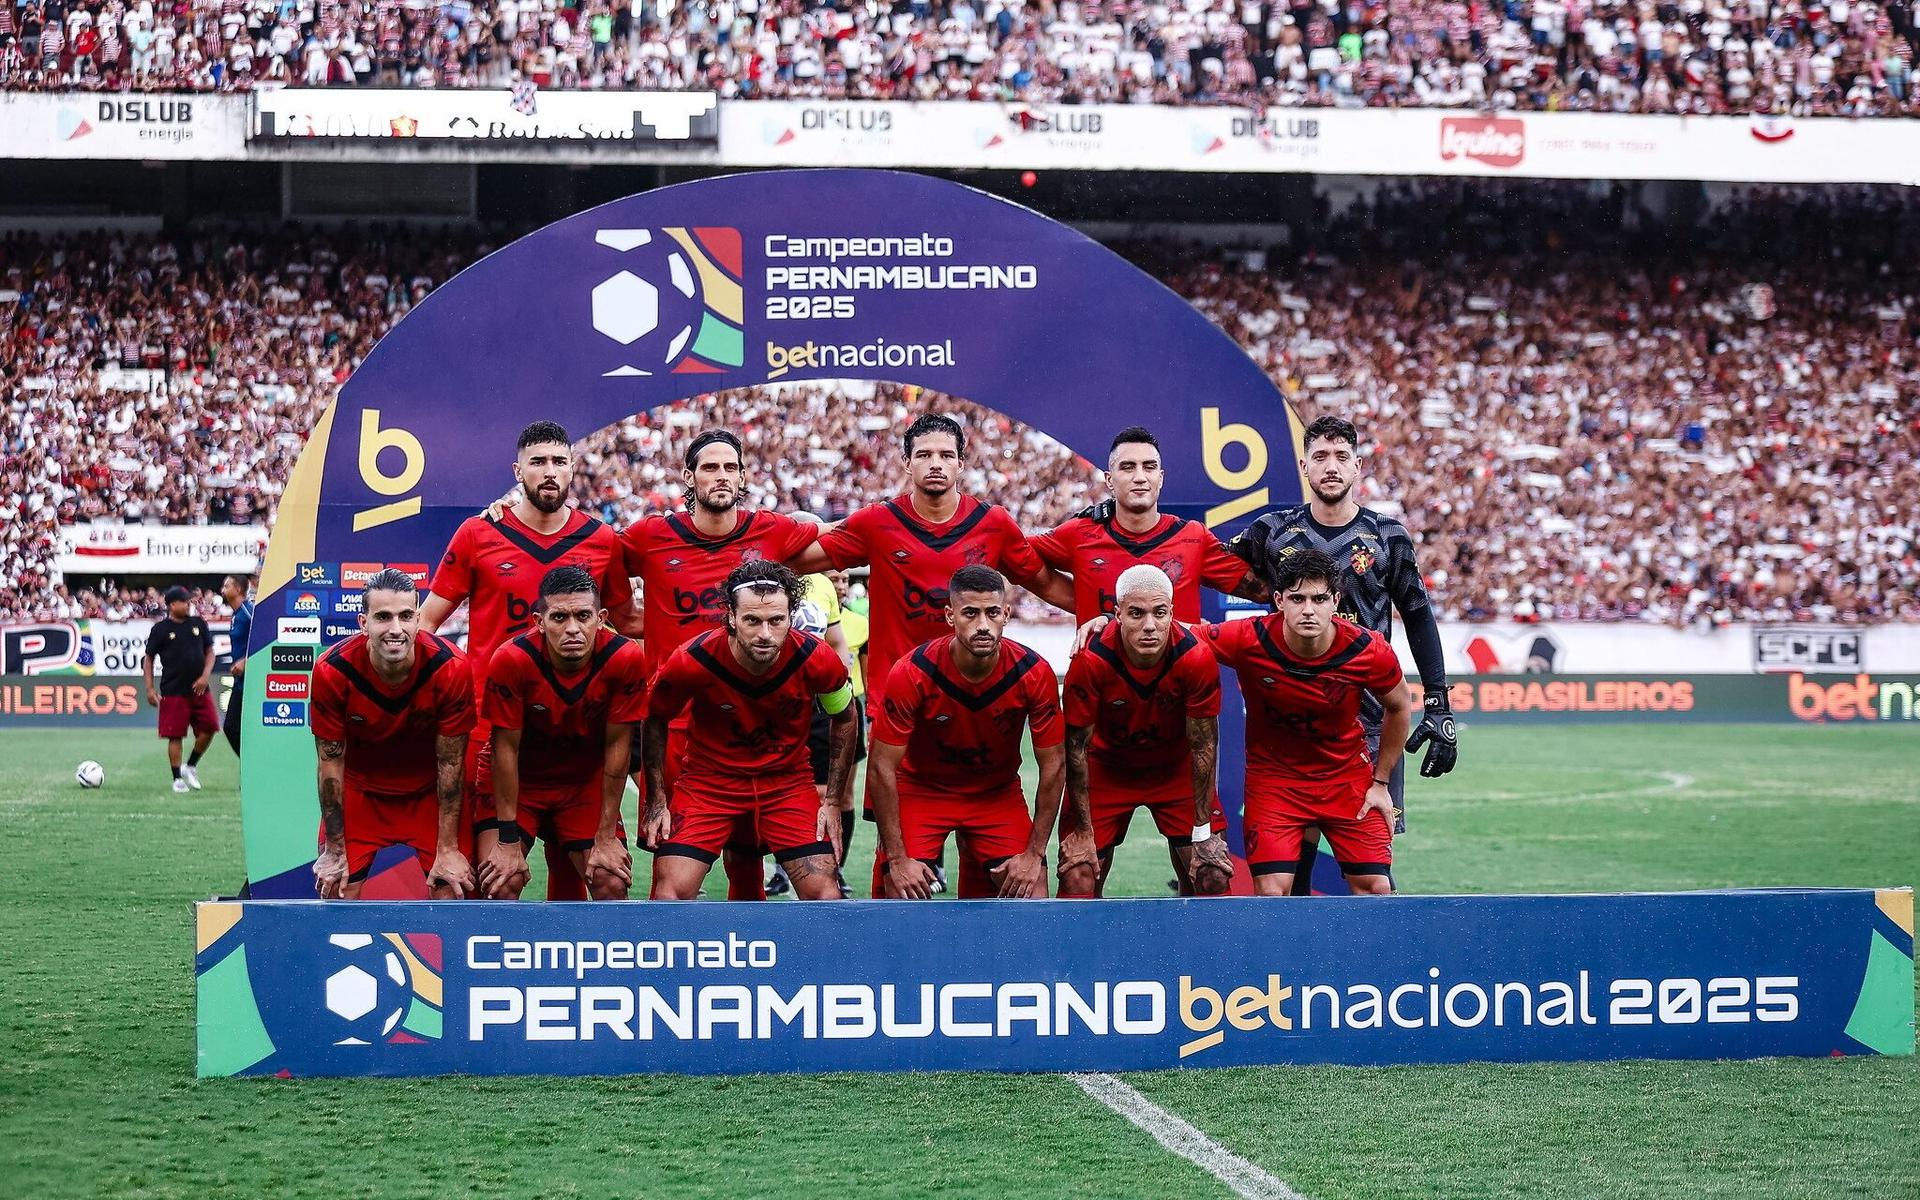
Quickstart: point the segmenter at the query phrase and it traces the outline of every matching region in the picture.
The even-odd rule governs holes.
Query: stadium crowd
[[[1324,411],[1352,416],[1367,439],[1362,502],[1401,513],[1417,539],[1439,614],[1451,619],[1633,619],[1679,623],[1758,619],[1917,620],[1920,609],[1920,212],[1887,191],[1750,191],[1733,207],[1677,228],[1652,224],[1581,184],[1500,187],[1431,181],[1393,184],[1322,217],[1290,246],[1220,253],[1158,245],[1127,248],[1248,348],[1307,419]],[[0,614],[30,617],[153,613],[156,599],[57,580],[51,564],[59,524],[90,519],[245,523],[270,512],[307,429],[380,334],[434,286],[494,244],[480,233],[423,239],[365,228],[178,237],[14,235],[0,243]],[[975,442],[968,489],[1007,505],[1025,529],[1046,529],[1101,493],[1096,467],[994,411],[894,386],[799,384],[702,396],[582,437],[575,500],[617,525],[680,503],[677,463],[689,437],[710,424],[740,429],[757,472],[747,501],[837,519],[866,499],[902,490],[897,431],[924,407],[955,410]]]
[[[725,0],[631,4],[630,0],[161,0],[0,0],[0,85],[6,88],[201,91],[277,86],[503,87],[522,81],[559,89],[711,89],[733,98],[971,99],[1010,102],[1430,106],[1619,111],[1873,116],[1920,113],[1911,75],[1919,38],[1913,0],[1300,0],[1182,0],[1178,3],[974,0]]]

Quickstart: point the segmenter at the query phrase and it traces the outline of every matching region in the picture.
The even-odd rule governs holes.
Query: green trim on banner
[[[271,642],[249,656],[245,676],[241,715],[245,753],[241,760],[243,825],[242,830],[248,881],[258,882],[308,865],[315,859],[319,814],[315,777],[317,759],[312,735],[306,727],[275,727],[262,723],[272,646]],[[313,646],[317,656],[325,647]]]
[[[1885,1055],[1912,1055],[1915,1051],[1914,1007],[1915,1003],[1914,958],[1894,946],[1886,937],[1875,930],[1859,997],[1845,1030],[1847,1036],[1878,1053]]]
[[[247,1070],[270,1056],[275,1048],[259,1012],[248,971],[246,948],[244,944],[218,963],[197,975],[197,1075],[203,1078],[232,1076]]]
[[[443,1025],[442,1012],[415,996],[402,1023],[402,1028],[420,1037],[434,1039],[442,1038]]]

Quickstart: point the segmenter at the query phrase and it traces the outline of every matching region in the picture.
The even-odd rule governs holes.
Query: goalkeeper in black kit
[[[1302,470],[1312,495],[1308,503],[1265,513],[1227,544],[1227,549],[1245,561],[1257,579],[1270,584],[1283,559],[1304,549],[1321,550],[1342,567],[1336,615],[1390,638],[1394,609],[1400,611],[1425,695],[1424,712],[1406,746],[1409,755],[1425,747],[1420,773],[1428,778],[1444,775],[1456,765],[1456,728],[1449,704],[1442,646],[1408,531],[1401,523],[1359,505],[1351,496],[1360,471],[1355,425],[1341,418],[1324,415],[1311,423],[1304,432]],[[1372,696],[1364,696],[1361,713],[1371,753],[1377,756],[1382,717],[1381,706]],[[1396,812],[1396,831],[1404,831],[1404,771],[1397,763],[1390,777],[1390,792]],[[1313,849],[1307,844],[1295,880],[1295,893],[1310,891]]]

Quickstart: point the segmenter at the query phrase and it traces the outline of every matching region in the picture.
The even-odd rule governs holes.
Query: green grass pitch
[[[193,1080],[191,903],[241,882],[236,769],[222,742],[209,754],[205,792],[174,797],[158,743],[145,734],[0,731],[0,1032],[0,1178],[11,1196],[643,1196],[973,1197],[1226,1196],[1230,1192],[1056,1076],[864,1076],[380,1081]],[[1203,1070],[1127,1075],[1143,1093],[1309,1197],[1920,1197],[1920,1057],[1731,1063]],[[1757,885],[1907,885],[1920,883],[1920,745],[1906,728],[1665,726],[1574,729],[1469,729],[1455,775],[1413,783],[1399,882],[1409,892],[1638,890]],[[1120,854],[1114,893],[1165,895],[1165,851],[1144,821]],[[85,757],[106,765],[107,788],[82,792],[71,771]],[[871,854],[871,826],[862,826],[855,854]]]

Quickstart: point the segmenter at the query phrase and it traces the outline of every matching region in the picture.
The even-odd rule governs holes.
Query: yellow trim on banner
[[[419,959],[399,934],[387,933],[385,935],[406,962],[413,988],[420,997],[437,1008],[442,1006],[442,978]]]
[[[299,563],[315,561],[318,505],[333,420],[339,403],[337,399],[326,408],[295,465],[278,504],[274,530],[269,543],[256,594],[260,598],[271,596],[291,581]]]
[[[1911,888],[1890,888],[1875,890],[1875,904],[1910,937],[1915,933],[1915,906],[1914,893]]]
[[[203,952],[238,924],[243,914],[243,906],[238,903],[203,902],[196,905],[196,952]]]

